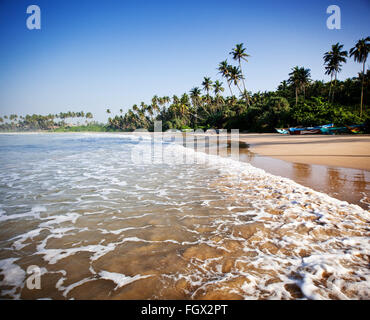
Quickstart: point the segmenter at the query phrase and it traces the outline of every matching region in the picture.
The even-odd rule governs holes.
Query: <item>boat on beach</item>
[[[278,129],[280,128],[275,128],[276,131],[281,134],[289,134],[289,130],[287,129],[282,128]]]
[[[318,126],[312,127],[301,127],[289,128],[289,134],[294,135],[315,134],[318,134],[322,133],[321,129],[324,128],[330,128],[334,126],[334,124],[327,124],[325,125]]]
[[[343,133],[359,133],[364,126],[365,125],[361,124],[359,125],[355,125],[340,127],[332,127],[322,128],[320,129],[322,134],[329,134],[331,135]]]
[[[278,133],[283,134],[299,135],[310,134],[318,134],[322,133],[321,129],[324,128],[330,128],[334,126],[334,124],[328,124],[326,125],[317,126],[313,127],[294,127],[286,129],[284,128],[277,128],[275,129]]]

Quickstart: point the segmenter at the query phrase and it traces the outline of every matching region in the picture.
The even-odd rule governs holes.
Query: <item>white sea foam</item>
[[[140,279],[151,276],[139,271],[132,277],[100,269],[116,251],[123,255],[137,246],[146,252],[141,265],[145,266],[147,258],[158,253],[158,262],[165,255],[160,251],[175,247],[175,254],[186,260],[190,253],[182,254],[188,250],[194,252],[185,267],[178,266],[177,271],[171,271],[175,266],[165,260],[155,267],[162,268],[161,281],[172,281],[170,287],[183,278],[189,285],[183,288],[188,298],[198,298],[204,292],[222,290],[250,299],[266,298],[275,299],[289,299],[294,297],[290,286],[298,287],[303,299],[350,298],[370,298],[370,273],[365,262],[370,253],[369,228],[370,213],[358,206],[341,201],[298,184],[291,180],[269,174],[246,163],[198,152],[173,144],[165,145],[174,157],[203,160],[189,165],[137,165],[130,163],[129,148],[104,143],[98,147],[83,149],[90,139],[119,138],[138,140],[138,136],[124,135],[75,134],[67,137],[80,144],[78,150],[61,149],[39,158],[35,156],[33,166],[21,174],[23,160],[19,159],[18,166],[0,173],[0,181],[7,183],[14,177],[17,183],[5,190],[6,201],[0,205],[0,221],[27,219],[26,226],[17,225],[17,231],[8,237],[10,259],[1,260],[13,272],[5,278],[12,290],[0,293],[18,297],[24,276],[23,269],[15,264],[17,255],[22,255],[33,247],[28,244],[36,244],[34,254],[55,269],[69,259],[88,259],[82,263],[93,276],[85,274],[68,286],[64,285],[70,276],[66,271],[55,285],[64,295],[73,298],[73,289],[87,282],[97,280],[97,275],[116,284],[116,289]],[[238,230],[260,222],[264,227],[245,234],[241,234]],[[63,148],[65,136],[59,135]],[[86,252],[85,258],[75,254]],[[233,256],[238,249],[238,259]]]
[[[3,277],[3,280],[1,282],[1,286],[9,286],[14,288],[7,290],[1,290],[1,295],[8,295],[16,299],[20,297],[19,291],[17,294],[18,288],[23,288],[25,276],[26,274],[24,270],[20,268],[17,264],[13,263],[19,259],[15,258],[9,258],[7,259],[0,260],[0,273]]]
[[[105,271],[101,271],[99,274],[102,279],[110,280],[114,282],[117,285],[114,290],[115,290],[138,280],[147,278],[153,276],[151,275],[136,275],[132,277],[123,275],[123,274]]]

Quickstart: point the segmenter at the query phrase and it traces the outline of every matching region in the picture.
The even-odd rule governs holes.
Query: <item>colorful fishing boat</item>
[[[320,126],[312,127],[303,127],[289,128],[289,133],[292,135],[297,135],[314,134],[318,134],[322,133],[321,129],[325,128],[329,128],[333,127],[334,124],[329,124]]]
[[[324,134],[332,134],[330,135],[345,133],[359,133],[364,126],[363,124],[359,125],[354,125],[341,127],[337,127],[321,128],[321,132]]]
[[[362,124],[360,125],[358,125],[346,126],[349,131],[353,133],[359,133],[364,129],[364,125]]]
[[[280,128],[279,130],[279,128],[275,128],[276,131],[281,134],[289,134],[289,130],[287,129]]]

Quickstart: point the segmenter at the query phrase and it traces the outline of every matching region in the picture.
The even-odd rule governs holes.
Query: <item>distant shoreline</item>
[[[316,135],[294,136],[269,133],[265,133],[259,134],[255,133],[239,134],[239,141],[249,145],[249,150],[257,154],[267,157],[275,158],[286,161],[296,163],[312,164],[364,170],[370,171],[370,135],[366,134],[362,135],[337,135],[333,136],[323,135]],[[75,132],[32,131],[28,132],[0,132],[0,135],[15,134],[15,135],[30,134],[50,134],[54,133],[59,134],[69,133],[120,134],[135,134],[132,132],[105,132],[87,131]],[[217,135],[208,135],[215,137]]]

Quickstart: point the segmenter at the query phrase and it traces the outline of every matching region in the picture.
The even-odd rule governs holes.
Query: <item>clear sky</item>
[[[149,103],[153,95],[170,96],[187,92],[194,86],[200,86],[203,76],[218,78],[217,69],[218,63],[226,58],[231,62],[231,58],[228,54],[236,43],[244,43],[251,58],[243,67],[246,77],[246,87],[252,92],[276,89],[281,80],[287,79],[291,68],[296,65],[311,68],[312,79],[329,80],[324,74],[322,55],[336,42],[342,43],[348,51],[357,40],[370,35],[370,0],[314,0],[308,1],[222,0],[186,1],[142,0],[136,1],[114,0],[0,0],[0,114],[54,113],[69,111],[91,111],[99,121],[106,121],[105,109],[109,108],[116,114],[120,108],[126,110],[134,104],[142,101]],[[26,26],[26,7],[33,3],[41,8],[41,30],[28,30]],[[329,30],[326,26],[327,17],[326,8],[333,4],[339,5],[342,15],[342,30]],[[350,60],[339,75],[340,79],[356,76],[361,67]]]

